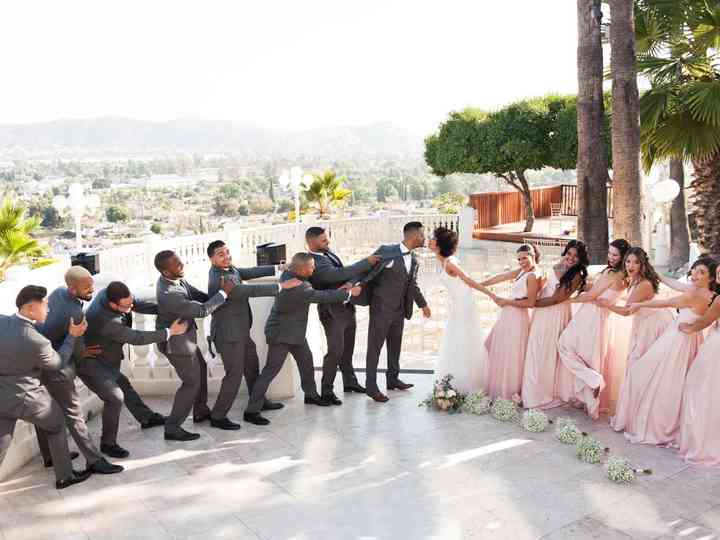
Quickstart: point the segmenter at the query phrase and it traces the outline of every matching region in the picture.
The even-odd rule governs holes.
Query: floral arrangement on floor
[[[561,443],[571,445],[576,444],[578,439],[582,434],[582,433],[571,419],[561,417],[556,420],[556,432],[555,430],[556,437]]]
[[[547,415],[543,411],[536,409],[528,409],[523,413],[521,423],[522,427],[527,431],[536,433],[545,431],[551,422]]]
[[[498,398],[492,401],[491,409],[490,411],[493,418],[503,422],[517,422],[520,417],[520,412],[517,404],[512,400]]]
[[[580,460],[586,463],[593,464],[600,463],[601,460],[604,453],[609,452],[609,448],[603,448],[597,439],[588,435],[583,433],[576,443],[576,454]]]
[[[605,468],[607,476],[612,482],[623,484],[628,484],[634,481],[636,477],[636,474],[652,474],[651,469],[637,469],[633,468],[629,461],[622,457],[616,456],[612,456],[606,461]]]
[[[457,392],[453,387],[451,383],[453,377],[450,373],[438,380],[436,380],[433,387],[433,392],[424,400],[418,406],[423,406],[453,413],[460,412],[465,398],[464,394]]]
[[[486,393],[483,389],[479,391],[473,392],[466,395],[463,403],[462,410],[467,413],[479,415],[487,414],[490,410],[492,402],[491,398]]]

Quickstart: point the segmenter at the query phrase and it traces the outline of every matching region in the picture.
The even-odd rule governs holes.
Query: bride
[[[437,227],[429,245],[443,267],[440,279],[448,290],[449,314],[446,327],[440,347],[435,372],[438,378],[450,374],[454,377],[452,383],[457,391],[464,393],[480,390],[486,385],[487,353],[484,345],[487,335],[482,331],[478,314],[471,289],[462,279],[468,278],[461,268],[456,254],[458,242],[457,233],[444,227]]]

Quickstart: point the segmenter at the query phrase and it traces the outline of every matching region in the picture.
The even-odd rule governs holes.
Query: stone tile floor
[[[191,443],[165,443],[161,429],[141,431],[125,411],[120,442],[133,452],[122,475],[93,477],[85,483],[58,493],[52,486],[52,475],[36,460],[0,486],[0,539],[5,540],[145,538],[155,540],[174,538],[222,539],[399,539],[524,538],[565,539],[665,538],[708,539],[720,537],[720,471],[688,467],[669,449],[628,445],[621,436],[610,431],[604,420],[591,424],[576,410],[551,411],[553,415],[572,416],[615,452],[630,457],[636,466],[653,468],[654,475],[640,478],[630,486],[617,486],[605,478],[602,466],[579,463],[572,449],[555,441],[552,431],[533,435],[485,416],[447,415],[423,410],[416,405],[431,385],[431,376],[405,376],[419,386],[407,393],[392,392],[390,402],[381,406],[359,395],[345,396],[345,405],[329,409],[305,406],[299,398],[289,401],[285,409],[267,414],[273,421],[267,429],[245,424],[240,432],[225,432],[201,425],[202,439]],[[168,411],[169,399],[149,399],[158,410]],[[99,424],[96,418],[89,423],[94,436],[98,434]],[[230,416],[239,418],[243,396]]]

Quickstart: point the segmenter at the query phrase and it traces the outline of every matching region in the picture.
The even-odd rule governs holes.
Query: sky
[[[416,131],[433,131],[449,112],[471,105],[491,110],[515,99],[549,93],[576,93],[576,2],[572,0],[212,0],[74,1],[3,0],[0,4],[2,71],[0,90],[0,124],[111,116],[160,121],[181,118],[222,119],[290,131],[330,125],[361,125],[386,121]]]

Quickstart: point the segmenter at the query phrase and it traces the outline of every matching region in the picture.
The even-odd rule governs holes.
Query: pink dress
[[[639,358],[628,369],[622,392],[623,403],[612,423],[612,427],[617,431],[624,430],[626,438],[634,443],[665,445],[673,444],[677,439],[680,423],[680,417],[686,374],[696,355],[703,340],[702,333],[688,335],[679,331],[678,324],[684,322],[692,323],[700,317],[691,309],[685,308],[680,310],[678,321],[672,323],[658,340]]]
[[[529,334],[522,385],[522,393],[523,405],[528,408],[548,409],[559,406],[573,397],[573,376],[561,363],[558,354],[558,338],[571,320],[571,304],[564,302],[553,306],[534,309]],[[551,297],[557,289],[559,281],[554,271],[551,271],[546,284],[541,293],[541,298]]]
[[[720,393],[718,389],[720,385],[720,330],[717,326],[708,335],[689,371],[685,385],[678,440],[680,454],[687,463],[720,467]]]
[[[485,342],[485,346],[488,352],[487,387],[487,393],[492,398],[499,397],[510,399],[515,394],[520,394],[522,385],[525,356],[529,332],[530,322],[529,309],[511,306],[504,306],[500,311],[498,319]],[[516,299],[527,298],[527,278],[533,272],[522,274],[514,283],[511,290],[511,298]]]
[[[605,385],[603,374],[606,370],[608,351],[608,324],[609,310],[598,306],[593,303],[584,303],[580,308],[558,340],[558,348],[561,362],[573,375],[574,392],[575,398],[587,407],[588,415],[594,419],[598,418],[600,410],[600,399]],[[614,304],[623,291],[609,288],[600,297]],[[600,388],[601,394],[598,398],[594,397],[595,388]]]

